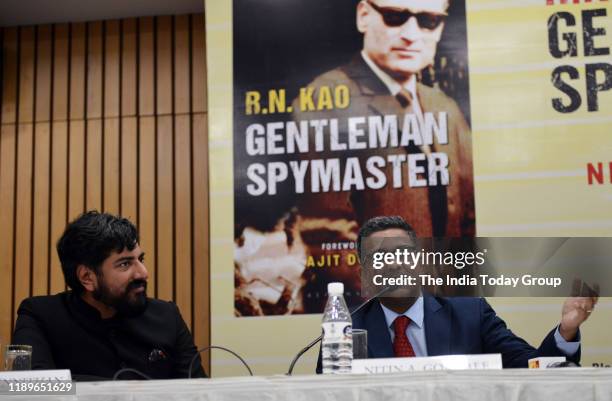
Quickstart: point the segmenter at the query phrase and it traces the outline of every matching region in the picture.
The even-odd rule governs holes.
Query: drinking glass
[[[367,344],[367,330],[361,329],[352,329],[353,349],[353,359],[368,359]]]
[[[4,368],[6,371],[31,370],[31,366],[32,348],[30,345],[6,345],[4,352]]]

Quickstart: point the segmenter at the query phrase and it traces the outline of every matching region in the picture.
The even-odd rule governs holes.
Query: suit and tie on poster
[[[421,237],[474,237],[475,218],[465,0],[313,0],[309,1],[233,0],[234,79],[234,209],[235,315],[250,316],[321,313],[325,303],[327,282],[344,281],[349,307],[362,301],[355,242],[360,224],[372,217],[382,215],[401,215]]]

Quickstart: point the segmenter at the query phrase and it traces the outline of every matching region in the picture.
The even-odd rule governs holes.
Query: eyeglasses
[[[402,9],[387,7],[381,7],[375,4],[371,1],[367,0],[368,4],[381,15],[385,24],[390,27],[399,27],[406,23],[411,17],[415,17],[418,25],[420,28],[428,30],[434,30],[444,21],[447,15],[425,12],[421,12],[415,13],[407,9]]]

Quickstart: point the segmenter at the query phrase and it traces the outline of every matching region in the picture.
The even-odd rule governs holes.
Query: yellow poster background
[[[605,8],[608,16],[594,19],[594,26],[605,28],[607,35],[595,37],[596,47],[612,47],[612,7],[608,1],[548,6],[544,0],[467,0],[467,15],[477,232],[477,236],[612,236],[612,184],[607,165],[612,161],[612,90],[599,93],[599,112],[586,111],[585,63],[610,62],[610,55],[584,57],[580,13],[584,9]],[[211,234],[211,343],[231,348],[245,358],[258,376],[285,373],[293,356],[306,344],[320,333],[320,315],[234,318],[232,111],[232,1],[205,0],[208,63]],[[559,321],[563,299],[539,298],[492,298],[489,302],[515,333],[536,346]],[[598,362],[612,366],[612,299],[600,299],[593,316],[582,326],[582,364],[586,367]],[[579,58],[554,59],[549,53],[547,22],[551,14],[562,10],[574,14],[578,24],[570,30],[578,33]],[[575,112],[562,115],[552,108],[551,98],[566,97],[551,84],[551,70],[560,65],[572,65],[579,69],[580,79],[570,82],[582,94],[582,106]],[[229,354],[213,351],[211,372],[214,377],[248,374],[240,362]],[[604,162],[606,184],[588,186],[586,167],[588,163]],[[313,373],[319,347],[315,348],[303,356],[296,368],[295,373]]]

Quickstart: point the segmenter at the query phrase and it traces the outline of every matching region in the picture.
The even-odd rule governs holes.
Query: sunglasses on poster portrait
[[[370,0],[366,0],[366,3],[372,7],[376,11],[380,14],[385,24],[390,27],[399,27],[406,23],[411,17],[415,17],[418,25],[421,29],[432,30],[436,29],[440,24],[444,22],[447,16],[446,14],[442,14],[427,12],[413,12],[407,9],[401,9],[389,7],[380,7]]]

